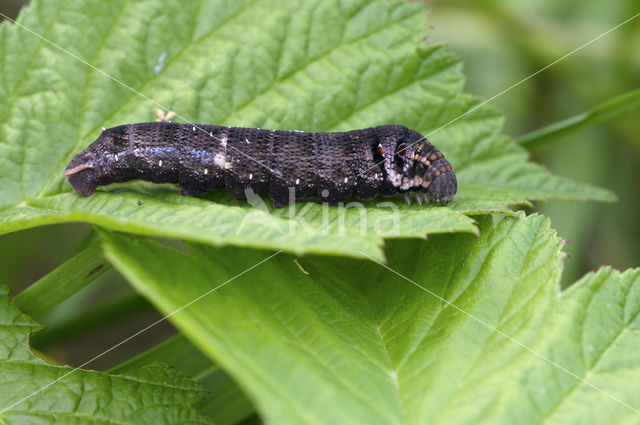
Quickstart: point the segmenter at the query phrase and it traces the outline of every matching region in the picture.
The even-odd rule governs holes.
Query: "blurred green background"
[[[617,0],[613,2],[596,2],[588,0],[486,0],[481,2],[458,0],[424,0],[429,7],[428,22],[432,29],[430,41],[444,42],[464,60],[468,83],[466,91],[484,98],[489,98],[639,12],[638,0]],[[533,209],[549,216],[560,235],[568,240],[563,285],[570,284],[587,272],[606,264],[622,270],[640,265],[640,236],[636,219],[640,210],[640,136],[639,109],[567,137],[535,155],[534,160],[546,165],[553,173],[610,189],[618,195],[620,202],[609,204],[554,202],[536,204]],[[493,101],[506,114],[505,132],[515,138],[536,129],[574,115],[611,98],[640,87],[640,22],[638,18]],[[94,283],[41,319],[50,329],[33,338],[34,345],[54,355],[58,360],[73,364],[86,360],[88,354],[98,352],[159,318],[152,308],[135,294],[116,272],[109,270]],[[11,286],[13,295],[73,255],[84,244],[91,231],[87,225],[60,225],[0,236],[0,282]],[[99,369],[108,367],[161,340],[173,331],[166,323],[163,328],[135,340],[130,347],[114,352],[89,367]],[[105,310],[122,312],[117,316],[129,322],[128,333],[123,333],[119,322],[102,323],[99,315],[90,315],[101,304]],[[0,1],[1,13],[15,17],[24,1]],[[71,322],[85,324],[82,329],[68,328]]]
[[[428,0],[429,22],[433,27],[432,39],[443,42],[464,59],[468,82],[467,91],[484,98],[489,98],[640,12],[640,4],[633,0],[617,0],[613,2],[597,2],[586,0],[487,0],[480,2],[457,0]],[[565,261],[563,285],[568,285],[586,273],[603,265],[610,265],[621,270],[640,265],[640,234],[637,220],[640,209],[640,109],[636,109],[606,123],[594,126],[559,140],[556,144],[534,155],[534,160],[547,166],[553,173],[610,189],[618,195],[619,202],[610,204],[554,202],[536,204],[535,209],[551,218],[552,225],[569,243],[564,250],[571,255]],[[491,102],[505,113],[505,132],[515,138],[538,128],[572,116],[613,97],[640,88],[640,21],[639,17]]]

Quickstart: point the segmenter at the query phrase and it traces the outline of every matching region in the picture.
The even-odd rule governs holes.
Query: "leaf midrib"
[[[372,308],[369,300],[363,292],[363,297],[367,305],[369,312],[374,323],[375,329],[381,344],[388,368],[388,371],[396,391],[396,399],[402,418],[402,423],[408,424],[407,417],[407,410],[402,395],[402,391],[399,380],[399,368],[394,367],[390,352],[381,329],[381,325]]]
[[[389,424],[396,423],[394,419],[388,416],[386,412],[380,411],[377,405],[373,404],[369,398],[363,396],[359,390],[353,387],[351,383],[347,380],[343,379],[341,374],[332,373],[331,365],[326,363],[312,351],[303,344],[296,344],[296,339],[295,335],[292,335],[290,329],[285,322],[281,322],[281,328],[289,334],[290,340],[298,349],[303,351],[310,359],[314,359],[317,365],[318,365],[331,376],[337,378],[332,382],[340,384],[345,390],[354,395],[365,404],[368,405],[371,410],[378,413],[381,418],[386,418]],[[368,356],[356,347],[351,347],[362,356],[368,359]],[[293,297],[300,298],[296,293]],[[279,316],[273,316],[277,319]],[[256,322],[258,326],[261,323]],[[368,303],[365,298],[365,302]]]

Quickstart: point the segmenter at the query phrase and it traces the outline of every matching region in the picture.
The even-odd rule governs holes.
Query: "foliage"
[[[188,407],[202,397],[203,389],[183,375],[156,363],[152,363],[123,375],[113,375],[50,365],[33,354],[28,347],[29,334],[40,329],[40,325],[10,304],[7,287],[0,287],[0,380],[3,384],[0,389],[0,419],[3,424],[52,423],[69,423],[86,424],[100,422],[127,424],[151,423],[158,424],[185,424],[208,423],[195,409]]]
[[[533,156],[536,161],[546,165],[551,171],[587,183],[604,186],[614,191],[620,200],[614,204],[574,203],[569,206],[563,202],[535,203],[536,210],[550,217],[554,228],[570,242],[565,248],[570,257],[563,274],[563,286],[573,283],[585,273],[607,263],[621,270],[638,265],[640,261],[640,232],[636,232],[640,195],[636,182],[640,181],[640,142],[636,109],[603,123],[595,125],[598,120],[637,104],[633,99],[638,83],[639,50],[635,48],[640,33],[639,16],[516,87],[493,100],[491,104],[507,112],[506,131],[520,140],[540,128],[547,130],[540,135],[553,144],[542,143],[546,148]],[[589,0],[543,1],[536,2],[503,0],[480,2],[465,0],[428,0],[433,39],[442,40],[464,60],[468,91],[486,98],[490,98],[632,17],[639,12],[636,0],[620,0],[614,3],[595,3]],[[557,133],[552,132],[563,124],[568,131]],[[562,136],[552,140],[547,135]],[[586,128],[580,122],[587,122],[590,126]]]
[[[13,24],[0,26],[0,234],[65,222],[85,222],[96,226],[97,234],[80,252],[16,297],[16,305],[37,317],[93,283],[111,264],[182,333],[104,373],[80,370],[0,415],[0,422],[19,423],[40,411],[45,422],[65,413],[77,423],[105,420],[139,423],[206,421],[233,425],[256,414],[269,423],[356,423],[379,424],[432,423],[637,423],[639,362],[640,271],[599,270],[560,293],[563,244],[544,217],[512,211],[511,207],[548,199],[612,201],[612,192],[554,176],[528,158],[527,151],[502,133],[503,116],[462,91],[464,80],[459,59],[440,44],[426,43],[425,9],[419,4],[385,0],[315,1],[249,0],[203,0],[196,11],[175,0],[58,1],[34,1],[17,20],[55,45]],[[422,132],[453,162],[459,179],[459,194],[448,207],[405,205],[403,199],[372,200],[358,209],[299,203],[292,209],[272,210],[267,199],[241,203],[220,192],[199,198],[179,197],[174,187],[135,183],[109,186],[88,198],[79,198],[60,174],[71,157],[94,139],[102,127],[152,119],[157,105],[179,112],[183,121],[315,131],[345,130],[396,121]],[[43,364],[27,347],[28,335],[40,326],[9,304],[5,290],[1,312],[6,359],[0,359],[0,373],[5,377],[0,404],[5,407],[72,369]],[[380,223],[393,219],[396,209],[399,222],[393,232],[378,232]],[[99,321],[117,321],[118,308],[100,310]],[[158,364],[160,360],[191,376],[193,380]],[[87,397],[113,404],[82,404]],[[140,410],[145,417],[130,417],[127,408]],[[125,306],[140,305],[138,296]],[[210,392],[204,398],[199,383]]]
[[[489,219],[482,220],[482,238],[466,235],[434,237],[429,244],[416,241],[390,244],[388,268],[373,262],[311,257],[298,260],[304,272],[284,253],[235,279],[236,275],[271,255],[266,252],[189,245],[190,255],[154,243],[111,234],[106,236],[106,255],[131,283],[175,323],[202,350],[217,360],[245,387],[268,423],[292,424],[309,423],[395,424],[442,423],[614,423],[625,420],[638,423],[638,413],[616,401],[616,397],[635,407],[640,401],[640,359],[635,354],[640,342],[640,269],[621,274],[606,268],[581,280],[561,295],[557,287],[562,266],[561,244],[544,217],[518,215],[518,219],[506,218],[493,228]],[[178,312],[181,307],[231,279],[235,280]]]
[[[394,202],[400,209],[400,227],[391,235],[405,238],[452,231],[477,232],[471,220],[460,213],[508,212],[508,206],[534,199],[614,199],[609,192],[550,176],[543,168],[526,161],[526,152],[500,133],[502,116],[486,106],[451,123],[479,102],[461,91],[463,79],[459,60],[440,45],[420,43],[426,33],[423,7],[396,2],[361,0],[347,2],[211,1],[197,14],[173,1],[122,1],[68,6],[63,1],[37,3],[20,16],[23,26],[47,29],[43,36],[61,46],[73,45],[73,52],[125,84],[164,105],[169,105],[192,122],[319,131],[347,129],[396,122],[429,134],[455,166],[459,181],[459,194],[448,208],[407,208],[400,199]],[[359,250],[382,260],[382,237],[371,229],[391,216],[391,208],[370,208],[366,224],[356,209],[329,209],[326,213],[316,204],[271,214],[266,205],[257,209],[245,203],[231,207],[228,197],[217,195],[215,204],[206,199],[187,199],[164,189],[128,186],[80,200],[60,175],[70,158],[97,137],[102,127],[151,119],[155,105],[81,62],[19,28],[3,26],[3,44],[23,47],[3,50],[2,64],[15,72],[4,76],[0,98],[0,114],[5,124],[0,129],[0,172],[3,195],[0,201],[0,232],[16,231],[38,225],[68,221],[85,221],[118,230],[147,235],[175,237],[209,243],[281,249],[297,253],[312,252],[361,256]],[[288,231],[292,215],[300,224],[293,235]],[[90,37],[79,37],[86,27],[92,28]],[[72,27],[56,24],[56,20],[75,22]],[[113,14],[115,21],[102,19]]]

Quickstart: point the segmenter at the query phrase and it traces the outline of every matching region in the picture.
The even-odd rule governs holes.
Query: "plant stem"
[[[101,329],[129,319],[144,312],[153,311],[153,308],[147,300],[136,293],[133,292],[119,297],[104,304],[94,308],[83,314],[72,317],[48,329],[44,332],[40,332],[33,335],[31,339],[32,345],[40,349],[56,344],[60,344],[68,340],[80,337],[90,333],[95,333],[97,329]]]
[[[103,257],[99,240],[93,242],[64,263],[31,285],[15,297],[13,301],[20,310],[36,319],[40,318],[43,314],[61,302],[65,300],[86,286],[108,270],[111,266]]]
[[[526,134],[518,139],[518,142],[530,152],[536,152],[550,145],[562,137],[591,125],[608,120],[640,106],[640,89],[638,89],[613,98],[596,106],[582,113],[569,118],[538,129]]]

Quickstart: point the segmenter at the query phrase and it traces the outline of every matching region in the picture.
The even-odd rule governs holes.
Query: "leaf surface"
[[[369,261],[310,256],[297,260],[283,252],[266,261],[272,253],[191,244],[189,255],[157,244],[116,234],[105,234],[106,255],[128,280],[174,322],[192,342],[223,366],[246,391],[267,423],[289,424],[545,424],[549,423],[584,424],[640,423],[640,385],[640,269],[622,273],[606,268],[588,275],[561,294],[558,287],[562,268],[562,243],[543,216],[517,214],[493,226],[490,218],[481,219],[481,238],[466,234],[434,236],[427,241],[396,241],[388,244],[388,266]]]
[[[40,325],[28,316],[23,314],[9,302],[8,289],[2,285],[0,289],[0,383],[0,423],[5,424],[47,424],[64,423],[85,424],[108,423],[137,425],[142,423],[165,424],[204,424],[209,422],[190,406],[198,401],[203,395],[203,389],[184,375],[171,370],[157,362],[121,375],[114,375],[84,370],[73,371],[72,367],[59,367],[48,364],[31,352],[29,346],[29,334],[41,329]]]
[[[200,401],[195,406],[201,413],[211,418],[216,425],[232,425],[243,421],[255,415],[255,409],[231,377],[222,370],[219,365],[214,363],[188,340],[183,334],[177,334],[137,356],[109,370],[112,373],[118,373],[140,367],[156,361],[166,364],[190,376],[207,390],[207,396]]]
[[[361,256],[361,251],[381,260],[384,239],[414,237],[446,232],[477,232],[477,226],[464,213],[508,212],[508,206],[542,198],[614,200],[612,193],[549,175],[543,168],[528,161],[526,151],[501,134],[503,116],[486,106],[464,115],[480,102],[461,92],[464,80],[459,59],[440,45],[423,42],[428,33],[423,6],[388,0],[313,1],[251,0],[202,0],[196,10],[173,0],[35,1],[20,14],[19,23],[96,68],[90,67],[24,29],[8,23],[0,25],[0,199],[0,233],[67,221],[85,221],[124,232],[181,238],[213,244],[283,249],[289,251]],[[269,200],[241,204],[219,193],[203,199],[185,199],[166,189],[134,184],[104,189],[88,199],[79,199],[61,175],[68,161],[99,135],[100,128],[155,119],[154,102],[177,112],[183,121],[238,126],[317,131],[346,130],[396,122],[423,132],[451,160],[459,177],[459,195],[448,207],[406,207],[401,197],[392,198],[393,209],[382,198],[367,204],[366,217],[348,209],[345,223],[339,224],[340,209],[331,207],[325,216],[320,206],[299,203],[293,219],[306,229],[283,234],[274,228],[290,228],[292,219],[287,211],[271,211]],[[393,213],[402,224],[391,232],[375,231],[375,219]],[[298,217],[299,211],[306,211],[308,219]]]

